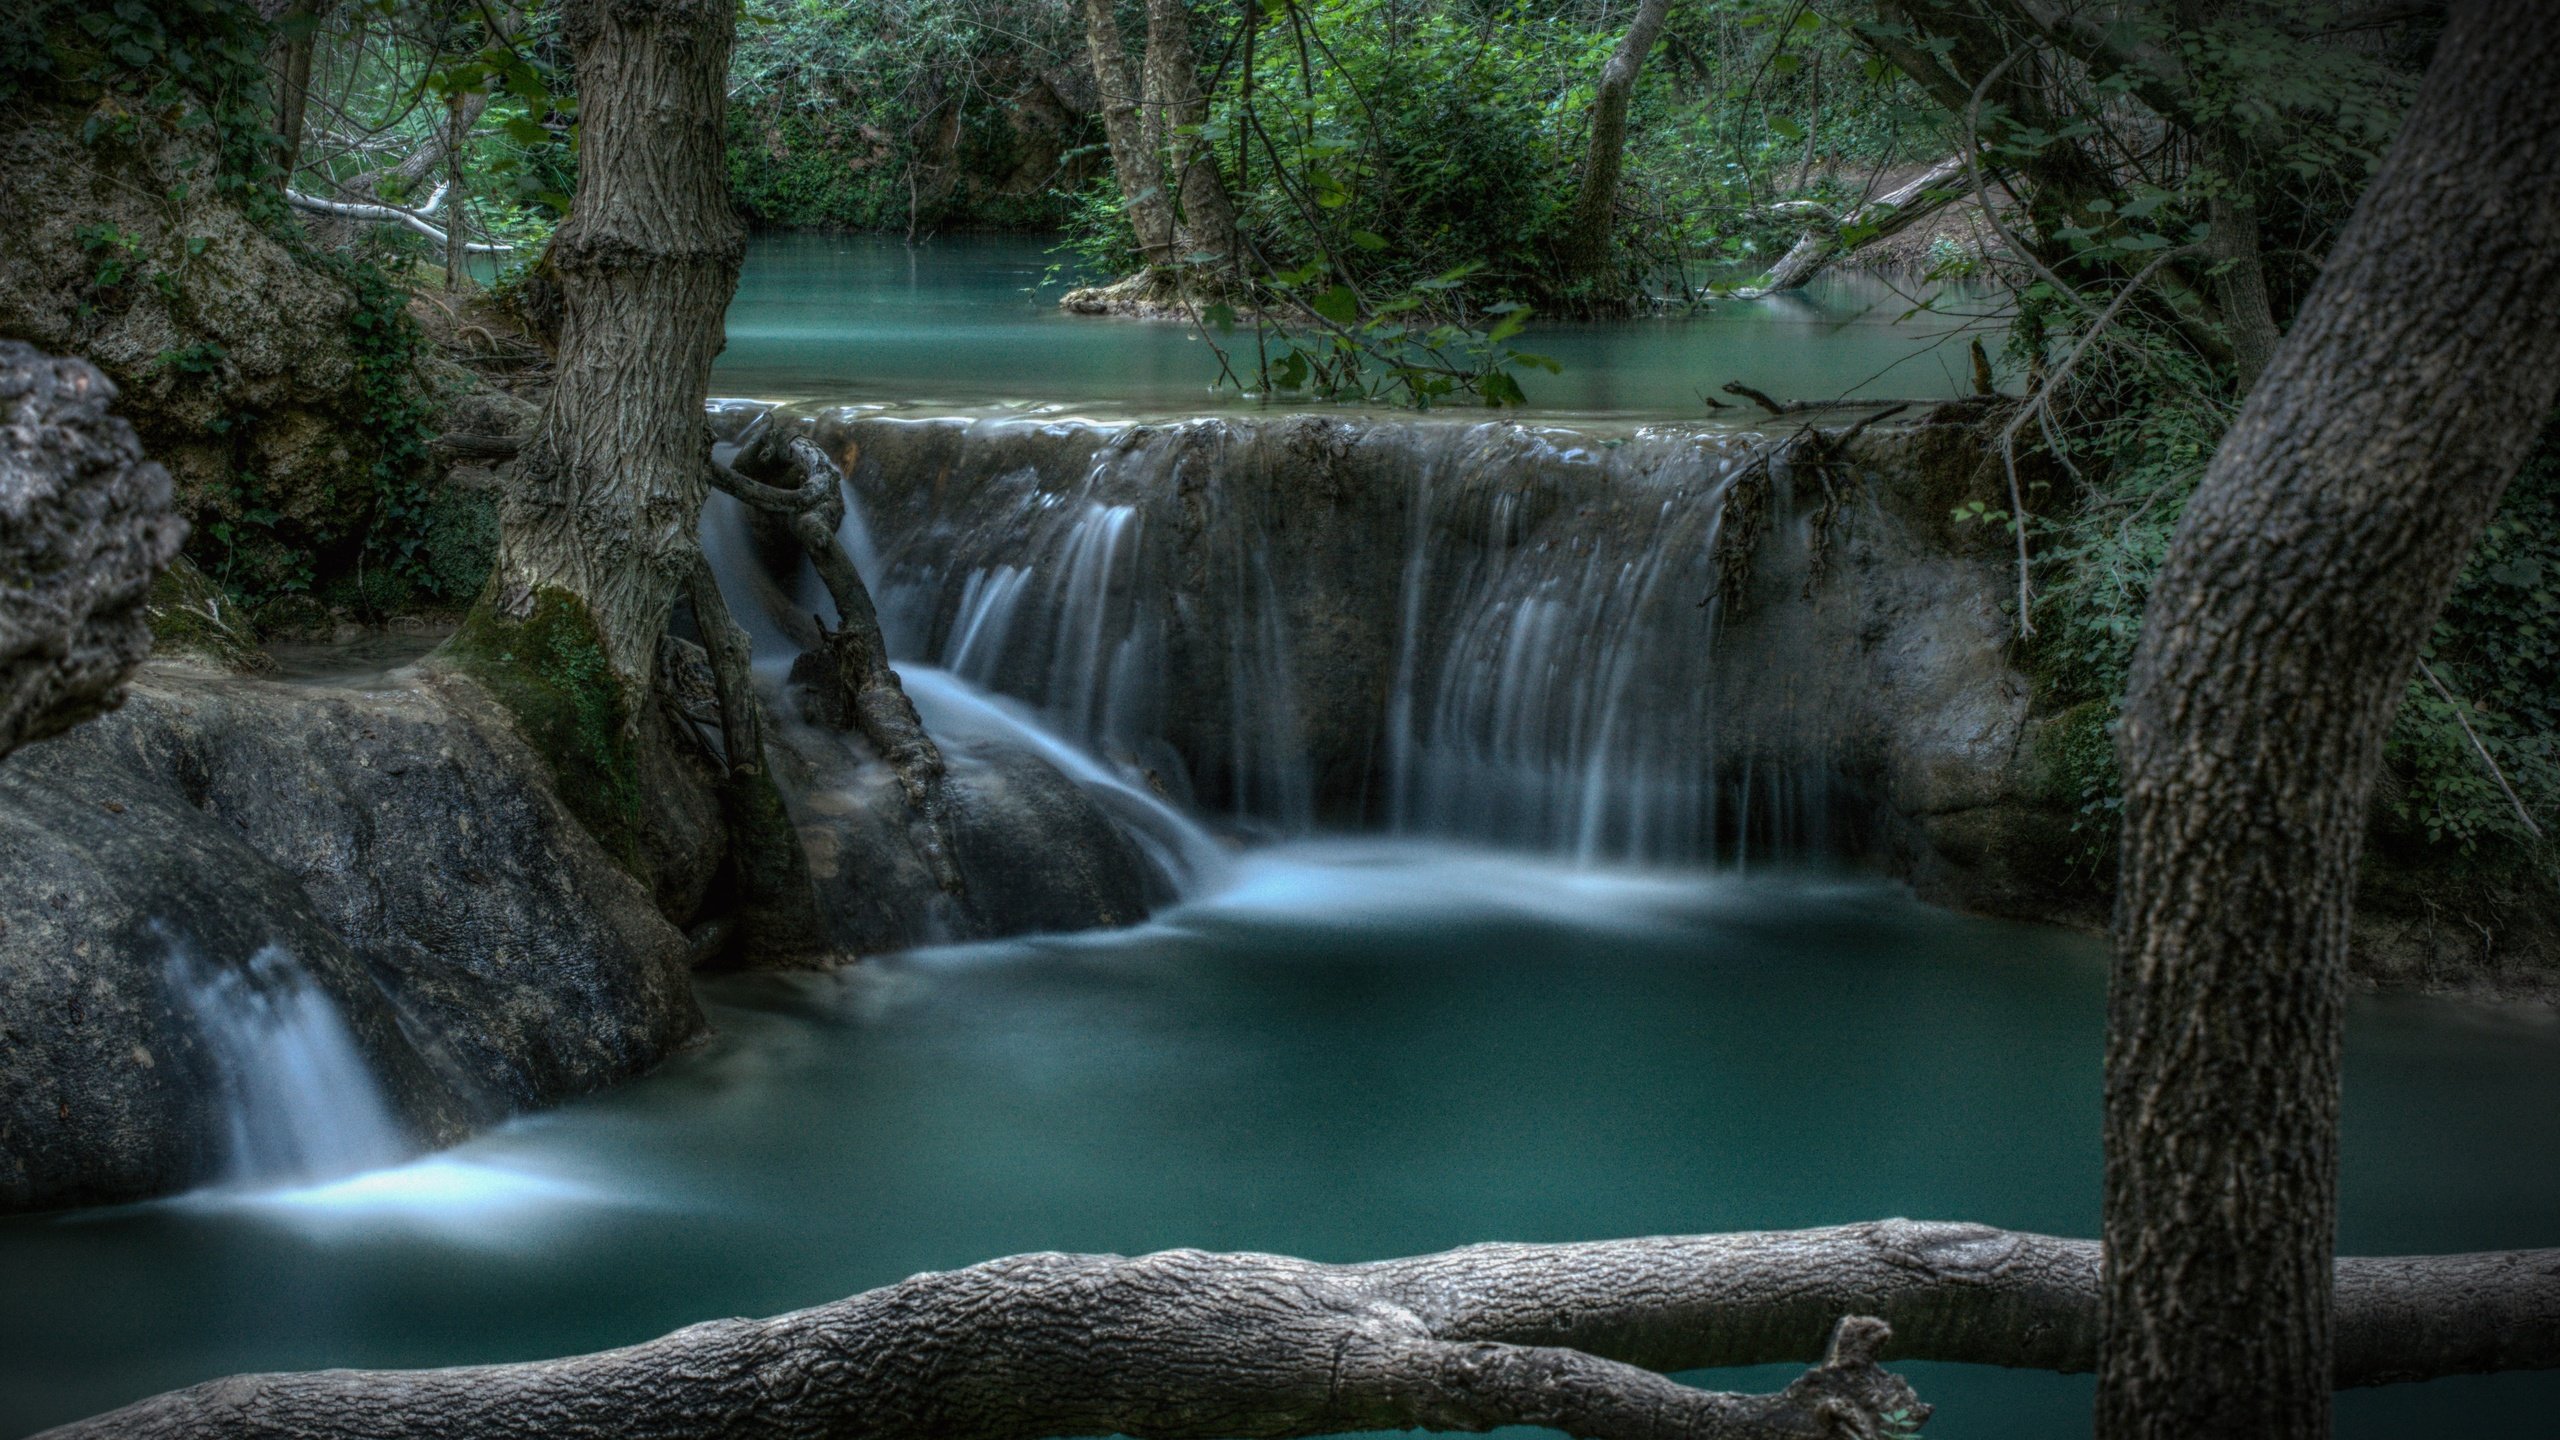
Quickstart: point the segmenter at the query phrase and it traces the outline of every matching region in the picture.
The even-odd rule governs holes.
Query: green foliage
[[[2560,817],[2560,426],[2546,431],[2533,459],[2512,486],[2453,592],[2425,654],[2434,681],[2423,671],[2410,687],[2386,749],[2390,778],[2384,792],[2385,822],[2406,837],[2452,848],[2474,863],[2494,863],[2499,857],[2532,852],[2545,870],[2560,870],[2548,839]],[[2540,841],[2530,833],[2497,781],[2500,775],[2546,834]],[[2485,749],[2498,774],[2480,757]]]
[[[167,124],[204,137],[214,162],[206,179],[254,219],[273,221],[284,208],[274,191],[276,139],[271,132],[272,100],[264,64],[270,28],[251,6],[239,0],[38,0],[0,27],[0,100],[18,95],[78,105],[86,114],[82,139],[91,142],[132,138],[146,125]]]
[[[432,406],[418,378],[417,362],[423,341],[407,312],[407,297],[371,265],[336,258],[333,263],[357,301],[348,325],[358,384],[369,418],[371,505],[362,542],[363,556],[391,581],[430,599],[453,603],[468,599],[469,590],[447,592],[430,550],[429,440]]]
[[[492,10],[432,0],[367,0],[333,9],[314,37],[313,91],[332,96],[361,145],[336,131],[307,135],[296,178],[300,186],[330,194],[360,179],[370,200],[416,207],[447,180],[442,168],[407,186],[384,160],[422,151],[449,132],[458,108],[485,102],[464,137],[461,155],[462,206],[470,236],[516,247],[521,256],[537,254],[569,207],[575,169],[576,99],[573,72],[561,41],[557,5],[527,5],[522,23],[492,28]],[[441,263],[441,246],[405,228],[385,225],[367,228],[359,250],[394,266],[420,256]]]
[[[745,0],[731,72],[728,157],[733,197],[750,220],[769,225],[904,230],[956,225],[1052,229],[1066,217],[1069,156],[1083,151],[1091,124],[1058,108],[1041,73],[1048,66],[1077,63],[1080,32],[1072,6],[1031,0]]]
[[[443,653],[479,682],[512,714],[521,733],[550,769],[563,802],[605,849],[630,871],[641,874],[643,812],[630,702],[604,651],[599,631],[583,602],[566,591],[546,587],[536,593],[530,613],[521,622],[502,619],[486,603],[474,608]]]
[[[2036,636],[2028,650],[2041,708],[2053,714],[2038,733],[2037,752],[2057,800],[2075,810],[2092,866],[2110,858],[2121,804],[2121,778],[2112,740],[2144,609],[2181,515],[2232,416],[2209,369],[2164,339],[2152,336],[2115,363],[2099,363],[2074,391],[2063,431],[2070,456],[2089,482],[2055,519],[2029,521],[2038,542]],[[2443,692],[2422,673],[2411,681],[2390,734],[2375,817],[2386,840],[2435,852],[2454,868],[2487,874],[2560,873],[2560,855],[2533,837],[2480,753],[2484,750],[2546,832],[2560,812],[2560,429],[2553,430],[2510,491],[2442,616],[2426,653]]]

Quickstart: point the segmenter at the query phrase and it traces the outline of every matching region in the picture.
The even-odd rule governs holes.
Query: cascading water
[[[1766,438],[1741,432],[1658,430],[1605,439],[1507,424],[1286,420],[1111,428],[1021,421],[923,422],[822,414],[811,423],[853,473],[885,628],[901,657],[934,661],[960,682],[1010,697],[1144,791],[1289,834],[1325,818],[1613,862],[1742,861],[1818,845],[1827,808],[1824,718],[1797,698],[1813,661],[1782,634],[1805,573],[1757,552],[1806,550],[1783,467],[1761,463]],[[1756,611],[1750,643],[1734,646],[1727,633],[1736,610]]]
[[[1593,525],[1591,511],[1531,530],[1520,492],[1505,490],[1476,506],[1440,504],[1428,472],[1415,487],[1415,518],[1402,582],[1396,688],[1389,700],[1388,776],[1393,827],[1474,837],[1574,854],[1580,858],[1691,858],[1708,852],[1715,834],[1715,747],[1711,711],[1713,614],[1700,604],[1701,558],[1713,555],[1733,455],[1701,457],[1694,480]],[[1551,463],[1596,465],[1589,451],[1570,446]]]
[[[1148,734],[1153,720],[1132,703],[1147,697],[1147,667],[1159,648],[1130,619],[1132,586],[1122,567],[1139,520],[1133,507],[1087,505],[1058,526],[1066,558],[1042,577],[1029,566],[1000,565],[968,575],[939,667],[915,659],[908,598],[878,555],[859,494],[847,493],[846,518],[837,536],[873,594],[902,681],[930,733],[943,743],[995,742],[1035,754],[1074,782],[1119,822],[1179,895],[1197,894],[1226,872],[1226,850],[1196,821],[1148,786],[1162,774],[1110,739]],[[748,628],[762,672],[777,674],[809,641],[804,618],[814,612],[833,620],[833,606],[802,567],[779,581],[755,561],[742,506],[715,496],[704,517],[704,545],[726,599]],[[1042,690],[1061,699],[1041,710],[990,691],[1010,638],[1027,607],[1055,618],[1079,643],[1054,648]]]
[[[1217,809],[1283,833],[1304,831],[1314,820],[1314,789],[1299,732],[1287,613],[1261,547],[1238,517],[1221,513],[1228,495],[1218,476],[1227,428],[1212,421],[1172,428],[1156,443],[1117,443],[1112,435],[1076,426],[989,424],[971,429],[995,440],[1017,431],[1065,442],[1057,458],[1076,467],[1068,484],[1038,464],[1014,467],[989,479],[966,523],[893,537],[879,546],[883,579],[876,593],[894,652],[937,664],[968,683],[1024,701],[1051,727],[1152,789],[1185,802],[1197,797],[1198,765],[1167,738],[1184,698],[1169,681],[1176,632],[1189,620],[1165,602],[1176,581],[1164,564],[1177,543],[1161,501],[1179,492],[1225,541],[1219,557],[1220,667],[1234,676],[1218,771]]]
[[[262,1186],[323,1180],[397,1164],[415,1152],[335,1003],[285,948],[270,944],[237,965],[216,964],[171,939],[169,969],[172,990],[194,1016],[224,1114],[223,1182],[235,1186]]]

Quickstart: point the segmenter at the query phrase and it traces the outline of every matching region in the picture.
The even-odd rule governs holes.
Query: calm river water
[[[1043,279],[1058,258],[1044,241],[1014,236],[947,236],[913,249],[883,236],[794,234],[759,237],[750,250],[714,379],[715,393],[773,399],[885,404],[926,411],[1058,405],[1081,413],[1151,417],[1250,407],[1230,389],[1212,393],[1219,369],[1208,342],[1188,324],[1065,315],[1055,303],[1072,278]],[[1578,326],[1534,322],[1517,344],[1560,361],[1562,374],[1524,373],[1530,412],[1551,416],[1705,418],[1717,413],[1702,396],[1741,406],[1719,388],[1732,379],[1784,398],[1946,397],[1970,388],[1963,315],[1992,308],[1986,299],[1947,297],[1943,312],[1911,315],[1917,295],[1869,277],[1839,274],[1787,296],[1715,304],[1697,316]],[[1238,335],[1239,361],[1252,350],[1249,333]]]
[[[425,1365],[547,1356],[636,1341],[705,1317],[771,1313],[1014,1251],[1241,1247],[1352,1261],[1492,1239],[1549,1240],[1821,1224],[1900,1213],[2089,1235],[2097,1223],[2102,951],[2089,937],[1934,912],[1870,882],[1802,875],[1704,876],[1578,871],[1542,860],[1391,841],[1285,846],[1247,856],[1229,888],[1133,931],[922,952],[825,979],[726,980],[707,988],[718,1037],[652,1077],[411,1166],[316,1190],[0,1223],[0,1433],[11,1436],[160,1389],[234,1371],[288,1367]],[[2560,1038],[2549,1026],[2452,1005],[2393,1000],[2356,1007],[2348,1082],[2344,1242],[2368,1253],[2549,1244],[2560,1207]],[[2507,1376],[2344,1395],[2345,1435],[2541,1434],[2560,1402],[2554,1377]],[[2040,1440],[2085,1433],[2086,1379],[1955,1366],[1912,1366],[1941,1436]],[[1774,1372],[1715,1375],[1717,1383],[1780,1384]]]

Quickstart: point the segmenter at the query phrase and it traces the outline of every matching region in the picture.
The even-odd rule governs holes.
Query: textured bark
[[[2107,1061],[2105,1209],[2109,1327],[2097,1405],[2101,1440],[2327,1435],[2339,1082],[2350,895],[2385,733],[2446,594],[2560,389],[2560,339],[2548,298],[2560,287],[2560,99],[2560,8],[2458,6],[2419,98],[2294,327],[2206,473],[2152,594],[2132,672],[2123,731],[2127,804]]]
[[[86,360],[52,358],[20,342],[0,340],[0,757],[122,703],[126,676],[151,650],[145,603],[152,583],[183,543],[187,527],[171,511],[171,481],[161,466],[146,460],[130,425],[108,413],[116,388]]]
[[[1240,253],[1232,206],[1211,148],[1197,130],[1209,120],[1208,98],[1200,82],[1192,49],[1186,0],[1147,0],[1147,55],[1149,104],[1156,110],[1179,210],[1175,218],[1177,259],[1206,254],[1216,269],[1233,269]]]
[[[2236,386],[2243,395],[2255,387],[2270,362],[2282,335],[2273,314],[2266,278],[2255,207],[2246,197],[2232,194],[2217,194],[2207,201],[2208,234],[2205,247],[2212,264],[2214,299],[2231,342]]]
[[[729,0],[568,0],[561,23],[577,57],[582,124],[577,191],[547,256],[564,304],[555,384],[501,507],[501,539],[490,595],[501,618],[528,617],[543,590],[564,592],[585,606],[616,675],[633,695],[646,695],[666,618],[696,559],[696,531],[710,446],[701,413],[743,251],[743,229],[730,208],[724,155],[725,87],[734,9]]]
[[[1159,150],[1150,142],[1142,111],[1144,100],[1137,75],[1130,64],[1112,0],[1082,0],[1087,44],[1100,97],[1101,113],[1114,173],[1143,263],[1151,267],[1170,264],[1175,256],[1171,203],[1165,189]]]
[[[1035,1440],[1039,1436],[1278,1437],[1404,1427],[1476,1430],[1507,1423],[1547,1424],[1578,1436],[1852,1436],[1894,1409],[1926,1415],[1905,1386],[1873,1363],[1887,1355],[2079,1371],[2096,1358],[2099,1261],[2097,1244],[1961,1224],[1892,1220],[1824,1229],[1552,1245],[1490,1244],[1408,1259],[1333,1267],[1279,1256],[1175,1251],[1139,1258],[1032,1254],[914,1278],[843,1301],[767,1320],[712,1321],[630,1349],[560,1360],[423,1372],[321,1372],[212,1381],[54,1432],[46,1440],[188,1440],[543,1436],[659,1440],[704,1436]],[[2560,1252],[2342,1261],[2341,1385],[2560,1363]],[[1679,1387],[1650,1372],[1801,1360],[1824,1354],[1828,1335],[1837,1359],[1777,1396],[1721,1395]]]
[[[1610,233],[1623,166],[1627,114],[1642,65],[1657,40],[1668,13],[1669,0],[1640,0],[1638,10],[1603,69],[1591,106],[1586,155],[1577,192],[1569,210],[1557,248],[1559,264],[1568,281],[1586,281],[1598,278],[1608,265]]]

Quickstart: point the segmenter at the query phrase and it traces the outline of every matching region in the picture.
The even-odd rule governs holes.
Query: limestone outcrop
[[[124,677],[150,652],[146,601],[156,576],[175,557],[186,529],[170,510],[170,484],[164,469],[145,458],[131,427],[108,411],[118,392],[109,380],[84,361],[47,356],[19,342],[0,340],[0,573],[9,582],[0,588],[0,758],[19,745],[51,735],[121,702]]]

